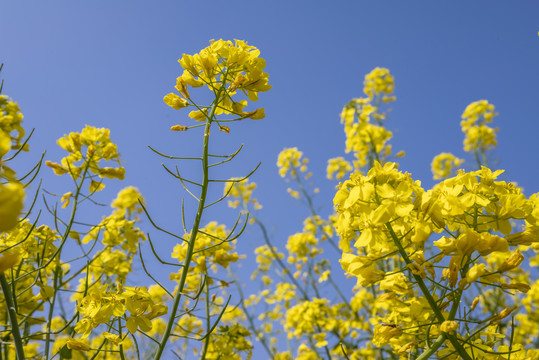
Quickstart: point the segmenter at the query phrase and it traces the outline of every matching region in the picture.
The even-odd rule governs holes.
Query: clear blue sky
[[[30,146],[34,152],[28,159],[37,159],[39,152],[48,149],[46,159],[57,161],[63,154],[55,144],[56,139],[71,131],[79,131],[87,124],[110,129],[124,159],[128,175],[123,183],[109,181],[110,198],[121,186],[134,185],[142,191],[153,214],[165,224],[178,229],[179,197],[185,195],[160,167],[161,160],[147,148],[149,144],[169,153],[186,156],[200,149],[200,133],[170,133],[169,126],[187,120],[187,111],[175,111],[163,104],[162,97],[172,90],[180,70],[177,60],[184,53],[192,54],[207,46],[209,39],[243,39],[258,47],[266,61],[273,90],[261,94],[258,105],[266,108],[266,119],[235,124],[230,134],[218,133],[216,138],[224,152],[231,152],[242,142],[246,146],[238,164],[230,166],[224,176],[240,176],[262,160],[262,166],[253,179],[259,184],[258,197],[264,208],[259,216],[271,227],[276,244],[284,244],[288,235],[301,230],[301,222],[307,213],[301,205],[286,194],[287,185],[278,176],[275,164],[278,152],[284,147],[297,146],[309,158],[316,185],[322,189],[316,200],[323,215],[331,211],[335,184],[324,179],[327,158],[344,155],[344,136],[339,117],[342,106],[352,98],[361,96],[363,76],[376,66],[387,67],[395,77],[397,102],[393,103],[389,128],[394,131],[393,149],[407,151],[400,167],[429,188],[433,183],[429,168],[433,156],[446,150],[464,158],[459,120],[464,108],[472,101],[486,99],[496,106],[499,145],[495,155],[500,161],[498,168],[506,169],[507,179],[517,181],[528,195],[538,191],[539,165],[539,3],[535,1],[455,1],[449,2],[405,1],[189,1],[54,1],[3,1],[0,7],[0,61],[4,63],[4,93],[15,99],[23,110],[25,128],[37,130]],[[45,187],[52,192],[65,192],[49,169],[42,169]],[[262,243],[255,232],[248,234],[240,248],[246,254]]]

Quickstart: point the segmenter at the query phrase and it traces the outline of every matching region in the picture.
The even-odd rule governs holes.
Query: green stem
[[[420,356],[415,359],[417,360],[425,360],[430,359],[430,358],[440,347],[444,342],[446,339],[446,334],[442,333],[431,346],[427,348],[427,350],[423,352]],[[429,344],[426,345],[429,346]]]
[[[17,358],[19,360],[24,360],[25,358],[22,339],[20,334],[17,317],[9,285],[5,276],[3,272],[0,275],[0,284],[3,292],[7,307],[9,319],[11,324],[11,332],[13,336]]]
[[[209,344],[211,340],[211,335],[210,337],[209,333],[211,330],[210,306],[209,294],[209,286],[207,280],[205,283],[205,294],[206,300],[205,298],[206,307],[205,312],[206,310],[206,322],[207,334],[206,338],[204,342],[204,346],[203,351],[201,356],[201,360],[202,360],[206,359],[206,355],[208,350]],[[207,272],[206,275],[207,277]]]
[[[480,158],[477,150],[474,150],[474,154],[475,158],[478,168],[478,170],[480,170],[482,165],[481,160]]]
[[[49,309],[47,327],[46,337],[45,344],[45,356],[47,360],[49,358],[50,340],[51,331],[52,319],[54,311],[56,296],[58,288],[58,275],[60,271],[62,271],[58,264],[55,269],[53,282],[54,288],[54,293],[49,303],[50,304]]]
[[[436,303],[429,290],[420,276],[411,273],[418,285],[423,295],[426,299],[434,314],[437,320],[441,324],[446,320]],[[400,254],[407,265],[411,264],[412,262],[409,257],[399,240],[390,223],[387,223],[386,226],[394,242],[398,249]],[[455,335],[446,333],[447,337],[455,349],[462,358],[466,360],[472,360],[460,343]]]
[[[175,322],[178,309],[188,274],[190,264],[193,254],[196,240],[199,230],[200,223],[205,205],[206,198],[209,180],[208,172],[209,166],[208,162],[210,130],[223,86],[218,91],[214,102],[207,118],[204,132],[202,162],[203,172],[202,187],[197,211],[190,236],[185,259],[183,266],[182,273],[175,297],[174,298],[170,315],[165,332],[154,356],[154,360],[160,359],[170,336]]]
[[[303,184],[299,175],[295,177],[295,178],[305,199],[307,200],[309,210],[317,228],[328,240],[330,244],[338,254],[341,254],[341,251],[337,244],[333,240],[333,238],[326,233],[316,220],[316,218],[318,215],[314,207],[313,201],[307,190]],[[299,172],[296,170],[297,174]]]
[[[122,330],[122,326],[121,319],[119,316],[118,318],[119,338],[122,340],[123,340]],[[119,344],[119,351],[121,359],[121,360],[125,360],[123,345],[123,342]]]

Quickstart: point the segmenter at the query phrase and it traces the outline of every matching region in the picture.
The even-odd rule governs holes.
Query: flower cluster
[[[372,166],[375,160],[382,161],[391,154],[391,146],[387,143],[392,137],[392,133],[382,126],[382,121],[386,119],[386,112],[381,111],[382,103],[388,103],[395,100],[393,93],[394,86],[393,77],[386,68],[376,68],[365,76],[364,88],[365,97],[354,99],[347,104],[343,109],[341,115],[341,122],[343,123],[346,137],[346,152],[352,152],[355,158],[354,164],[355,168],[361,168],[367,165]],[[333,158],[329,161],[335,161]]]
[[[11,267],[15,267],[17,280],[13,285],[14,291],[17,295],[18,313],[21,318],[27,316],[31,318],[33,323],[40,323],[39,318],[33,318],[32,313],[54,294],[53,283],[51,276],[55,271],[65,274],[69,273],[70,265],[60,263],[56,271],[56,264],[51,262],[53,257],[57,251],[57,246],[60,238],[57,232],[45,225],[36,227],[26,220],[19,222],[11,231],[0,234],[0,251],[3,255],[0,259],[0,265],[2,272]],[[7,311],[1,311],[0,320],[7,324]],[[8,279],[12,279],[11,272],[6,270],[5,274]]]
[[[23,146],[21,142],[25,135],[25,131],[22,125],[23,116],[17,103],[12,100],[8,97],[4,95],[0,95],[0,158],[2,158],[10,149],[15,150],[22,148],[26,151],[28,151],[28,145]]]
[[[407,174],[400,173],[392,162],[382,166],[376,163],[366,176],[356,173],[340,185],[334,200],[339,217],[336,226],[343,250],[341,264],[347,273],[357,278],[358,286],[378,286],[382,292],[376,301],[385,304],[373,319],[380,323],[393,325],[375,325],[373,343],[382,346],[389,343],[397,352],[415,338],[434,337],[460,329],[462,335],[484,351],[496,351],[493,344],[486,342],[485,337],[473,335],[474,320],[456,319],[455,315],[464,292],[479,284],[496,289],[516,290],[526,293],[530,287],[514,278],[524,258],[518,250],[520,246],[538,242],[528,225],[524,231],[514,231],[514,222],[524,220],[532,227],[538,220],[533,212],[535,195],[528,200],[512,183],[496,180],[502,171],[493,172],[487,168],[471,172],[460,171],[457,175],[442,182],[426,192]],[[397,263],[393,254],[399,254],[403,264],[389,268],[379,267],[379,259],[390,258]],[[443,286],[443,291],[427,294],[426,281]],[[431,233],[445,233],[442,237],[431,244],[427,242]],[[439,250],[430,260],[425,260],[424,252],[433,251],[432,244]],[[484,321],[487,325],[503,319],[506,315]],[[457,343],[448,344],[448,350],[467,345]],[[401,330],[417,328],[413,333]],[[446,315],[442,311],[446,308],[452,309]]]
[[[284,178],[286,182],[292,180],[297,183],[299,189],[297,190],[290,188],[286,190],[294,199],[300,199],[300,193],[304,194],[307,191],[305,181],[312,177],[312,173],[308,171],[307,165],[310,159],[303,157],[303,152],[294,147],[295,148],[285,148],[278,154],[277,166],[279,170],[279,175]],[[313,189],[314,193],[318,193],[319,188]],[[287,174],[291,179],[286,178]]]
[[[6,183],[0,183],[0,231],[7,231],[15,227],[18,221],[18,218],[21,213],[24,204],[25,194],[23,185],[16,181],[10,181]]]
[[[392,95],[394,91],[394,80],[388,69],[382,68],[377,67],[365,76],[364,83],[364,87],[363,91],[369,98],[373,99],[378,98],[385,102],[393,101],[396,99]]]
[[[288,332],[288,337],[301,337],[307,334],[312,334],[316,341],[316,347],[322,347],[328,344],[325,336],[326,332],[330,332],[337,328],[338,324],[337,318],[337,314],[333,308],[329,305],[329,300],[313,298],[312,301],[307,301],[297,305],[289,309],[286,314],[286,319],[285,328]]]
[[[252,328],[272,359],[342,359],[429,358],[466,359],[479,358],[492,360],[500,358],[537,359],[539,354],[535,349],[525,350],[523,346],[533,342],[526,334],[536,339],[537,284],[526,269],[539,264],[537,255],[526,265],[526,256],[537,247],[539,236],[537,194],[527,198],[514,183],[498,180],[504,171],[493,171],[479,163],[476,171],[457,170],[464,161],[447,152],[434,158],[432,169],[436,180],[444,180],[428,191],[409,174],[398,170],[398,163],[388,161],[391,133],[381,125],[387,115],[379,110],[381,103],[392,101],[393,81],[388,72],[377,69],[366,77],[364,98],[354,100],[343,110],[342,118],[347,136],[347,150],[356,156],[352,167],[342,156],[328,161],[328,178],[342,179],[334,199],[336,214],[325,221],[317,216],[307,217],[303,231],[288,237],[285,254],[272,245],[263,226],[259,222],[266,244],[256,249],[258,267],[253,275],[262,283],[260,292],[251,295],[244,304],[258,315],[258,327]],[[300,190],[294,193],[308,204],[312,215],[315,208],[303,183],[307,160],[297,148],[285,148],[279,156],[278,165],[280,176],[298,183]],[[321,240],[331,239],[332,231],[324,224],[331,224],[339,235],[340,262],[347,276],[355,280],[354,295],[348,299],[339,286],[334,286],[328,251]],[[295,350],[280,351],[280,335],[286,333]],[[473,121],[494,117],[493,107],[489,107]],[[519,303],[523,306],[515,316]]]
[[[337,157],[328,160],[327,171],[326,169],[327,175],[328,180],[340,180],[352,171],[352,165],[342,157]]]
[[[278,156],[277,165],[279,169],[279,175],[284,178],[288,173],[294,180],[298,175],[300,173],[304,173],[307,171],[307,167],[308,159],[303,157],[303,153],[295,147],[293,148],[286,148],[281,151]]]
[[[231,130],[218,122],[264,118],[264,110],[244,111],[248,101],[256,101],[259,93],[271,88],[259,50],[243,41],[215,41],[195,55],[183,55],[179,61],[184,71],[176,81],[176,93],[167,94],[163,100],[173,108],[195,107],[189,116],[206,126],[202,156],[187,158],[163,155],[172,160],[193,160],[202,162],[201,183],[168,170],[199,203],[190,231],[182,202],[183,235],[178,235],[154,223],[137,188],[125,187],[111,203],[112,211],[94,226],[80,219],[79,204],[94,202],[93,195],[104,188],[103,178],[123,179],[125,173],[115,144],[110,141],[109,130],[89,127],[61,138],[57,143],[69,153],[60,163],[45,162],[58,175],[69,174],[76,188],[59,196],[61,204],[47,208],[54,217],[54,228],[21,217],[25,185],[5,163],[26,148],[19,107],[6,96],[0,96],[0,315],[1,358],[130,359],[167,356],[241,360],[252,358],[255,339],[273,360],[357,359],[539,359],[539,350],[534,348],[539,336],[539,280],[535,277],[539,263],[539,192],[528,197],[515,183],[504,180],[504,171],[487,168],[487,154],[496,144],[496,129],[489,126],[495,114],[493,105],[484,100],[470,104],[462,116],[465,151],[473,153],[478,164],[475,170],[458,169],[464,161],[449,153],[440,153],[430,165],[435,179],[441,181],[428,190],[392,160],[390,140],[393,134],[383,126],[388,114],[383,105],[394,101],[394,79],[387,69],[376,68],[364,77],[364,96],[347,103],[340,116],[346,133],[346,151],[355,158],[349,163],[343,156],[328,160],[327,178],[339,180],[333,202],[335,212],[325,218],[319,214],[312,195],[318,193],[307,167],[309,161],[298,148],[284,148],[276,161],[280,176],[297,187],[286,190],[309,207],[302,226],[280,247],[272,245],[271,233],[259,218],[243,221],[245,212],[262,208],[254,194],[257,185],[246,178],[221,179],[209,176],[210,167],[230,161],[240,150],[231,155],[209,154],[209,135],[213,121],[226,133]],[[260,287],[247,294],[231,273],[241,257],[236,250],[236,240],[249,224],[258,228],[265,244],[255,248],[256,266],[250,276]],[[206,208],[227,199],[229,207],[242,209],[232,231],[214,221],[200,226]],[[137,226],[142,211],[157,230],[175,239],[170,249],[173,262],[163,261],[159,254],[164,250]],[[171,267],[169,290],[143,259],[143,242],[147,240],[160,268]],[[151,286],[129,286],[138,258],[146,275],[157,283]],[[209,106],[198,105],[191,97],[192,88],[207,86],[215,97]],[[209,183],[225,182],[224,195],[210,203]],[[344,272],[333,270],[332,262],[336,255]],[[190,185],[199,186],[199,197],[190,191]],[[103,161],[114,161],[118,167],[104,167]],[[171,130],[188,130],[188,126],[174,125]],[[64,306],[69,292],[72,306]],[[237,293],[229,295],[232,285],[236,285]],[[61,209],[71,207],[71,216]],[[238,118],[222,119],[231,113]]]
[[[493,128],[489,126],[493,119],[498,114],[494,112],[495,107],[486,100],[481,100],[469,104],[462,115],[461,128],[465,135],[464,142],[464,150],[476,154],[483,154],[487,151],[492,149],[497,146],[496,133],[499,128]]]
[[[439,154],[440,155],[435,156],[431,164],[431,169],[433,176],[434,180],[439,180],[444,179],[450,177],[457,168],[464,163],[464,160],[457,158],[453,154],[444,152]]]
[[[100,285],[98,283],[87,289],[87,294],[81,301],[77,309],[83,317],[75,326],[75,331],[85,337],[100,325],[108,323],[119,318],[125,318],[125,326],[132,335],[139,329],[142,331],[147,332],[152,329],[152,324],[151,320],[167,313],[167,306],[159,303],[155,303],[150,293],[146,287],[125,287],[119,286],[114,290],[108,290],[108,285]],[[125,315],[127,310],[130,315]]]
[[[265,117],[264,109],[262,108],[251,111],[243,111],[247,104],[247,100],[239,100],[234,97],[238,92],[243,92],[250,101],[257,101],[259,92],[267,91],[272,88],[268,83],[268,74],[263,71],[266,65],[265,60],[259,57],[260,52],[256,47],[252,46],[241,40],[227,41],[221,40],[211,41],[209,46],[203,49],[199,53],[192,55],[184,54],[178,61],[183,69],[182,75],[178,79],[175,87],[179,94],[169,93],[164,98],[165,103],[175,109],[179,109],[190,106],[198,108],[190,112],[189,116],[197,121],[204,121],[211,116],[223,114],[233,114],[242,119],[246,118],[255,119],[261,119]],[[199,106],[192,99],[188,88],[206,86],[214,93],[218,94],[213,112],[211,111],[210,106]],[[221,130],[229,131],[227,127],[221,126]],[[187,127],[178,128],[174,130],[187,130]]]
[[[101,236],[101,242],[104,249],[94,256],[94,260],[88,268],[90,275],[96,278],[104,275],[108,282],[114,283],[115,281],[125,282],[126,276],[131,272],[133,259],[138,249],[139,242],[146,240],[146,235],[135,225],[139,220],[135,215],[142,211],[139,201],[143,203],[144,200],[138,189],[132,187],[128,187],[121,190],[113,201],[111,205],[113,209],[113,213],[107,217],[103,217],[102,221],[91,229],[82,240],[83,244],[92,243],[96,243]]]
[[[4,95],[0,95],[0,197],[0,231],[6,231],[16,226],[17,219],[22,210],[25,196],[24,187],[16,178],[15,171],[6,165],[5,156],[10,150],[21,150],[28,151],[28,145],[23,146],[21,142],[25,134],[22,124],[23,116],[18,106],[15,102]]]
[[[203,228],[201,228],[196,240],[193,257],[186,282],[186,291],[192,292],[196,293],[202,285],[203,281],[213,284],[213,279],[209,275],[209,268],[215,273],[220,269],[227,269],[230,263],[236,262],[240,259],[240,255],[234,252],[235,246],[235,239],[231,237],[231,233],[227,231],[224,225],[220,225],[216,222],[211,222]],[[182,263],[186,257],[188,249],[188,240],[190,235],[186,233],[185,238],[187,241],[176,245],[173,250],[172,257]],[[181,272],[177,274],[171,273],[171,280],[180,280]]]
[[[123,283],[130,272],[134,254],[138,249],[138,242],[145,239],[144,234],[135,226],[136,216],[142,209],[139,203],[143,201],[137,189],[130,187],[123,189],[113,203],[113,214],[87,232],[81,229],[88,225],[75,222],[76,206],[104,187],[103,178],[123,178],[125,171],[122,167],[103,167],[101,160],[119,162],[119,155],[115,145],[110,141],[108,129],[99,129],[88,126],[79,133],[72,133],[58,140],[58,144],[70,153],[60,163],[46,162],[58,175],[69,173],[75,182],[75,189],[61,196],[62,209],[72,204],[73,209],[69,218],[65,220],[58,211],[54,212],[56,229],[31,223],[26,219],[17,221],[10,231],[0,235],[1,260],[17,270],[4,274],[11,283],[12,299],[17,305],[17,315],[20,322],[26,321],[26,336],[40,338],[44,345],[31,342],[16,351],[24,351],[26,358],[37,358],[40,354],[53,352],[74,358],[85,358],[81,355],[70,351],[88,351],[94,347],[99,349],[104,345],[95,342],[111,341],[117,345],[123,342],[118,335],[105,332],[89,341],[72,338],[74,331],[87,335],[100,324],[107,323],[110,332],[112,318],[105,319],[110,312],[119,318],[119,303],[132,314],[124,317],[126,327],[134,331],[148,322],[138,317],[161,315],[166,312],[166,306],[151,306],[144,309],[131,297],[127,296],[128,288],[120,295],[105,294],[109,285]],[[80,301],[80,311],[71,317],[64,307],[62,321],[53,321],[56,311],[54,305],[65,301],[65,291],[73,292],[72,301]],[[62,253],[68,241],[76,241],[82,249],[82,256],[85,260],[82,265],[75,260],[65,261]],[[1,311],[3,324],[14,321],[7,318],[8,311]],[[81,190],[84,184],[89,184],[90,193],[84,196]],[[93,252],[100,237],[103,248]],[[78,278],[80,284],[77,290],[70,288]],[[13,327],[1,335],[7,340]],[[79,321],[75,321],[81,313],[84,317]],[[91,247],[83,248],[88,242],[92,242]],[[43,324],[43,331],[34,326]],[[40,315],[48,313],[48,318]],[[85,234],[81,240],[81,233]]]
[[[246,209],[250,205],[252,205],[254,210],[258,210],[262,208],[262,206],[257,199],[252,197],[252,193],[257,188],[257,184],[246,179],[240,180],[236,179],[232,179],[224,185],[224,195],[227,196],[228,202],[228,206],[232,208],[236,208],[241,205]]]
[[[57,141],[58,145],[68,152],[69,154],[62,159],[60,164],[49,161],[45,164],[52,168],[57,175],[62,175],[68,173],[75,181],[82,173],[86,174],[89,173],[97,176],[98,180],[92,179],[89,189],[92,193],[103,189],[105,185],[101,182],[103,178],[114,178],[122,180],[125,175],[125,169],[121,166],[117,147],[110,139],[110,131],[109,129],[87,126],[79,133],[71,133],[61,138]],[[119,166],[117,167],[108,167],[100,165],[102,160],[107,161],[115,161]]]

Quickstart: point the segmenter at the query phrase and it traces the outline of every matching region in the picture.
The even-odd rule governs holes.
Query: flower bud
[[[493,321],[498,321],[503,319],[511,314],[517,307],[518,306],[512,306],[514,307],[506,308],[494,317]]]
[[[524,256],[517,250],[506,259],[503,264],[499,267],[497,271],[501,273],[511,270],[517,267],[521,264],[524,259]]]
[[[513,284],[501,284],[502,289],[507,290],[516,290],[523,293],[527,293],[530,289],[530,286],[526,284],[522,283],[515,283]]]
[[[471,306],[470,308],[470,312],[474,310],[478,304],[480,299],[478,298],[480,297],[476,297],[473,301]]]
[[[170,130],[175,131],[187,131],[188,129],[188,127],[181,125],[175,125],[171,127]]]
[[[166,104],[171,107],[177,110],[188,106],[189,105],[188,101],[173,93],[168,93],[163,99]]]
[[[177,78],[177,84],[175,87],[179,92],[182,95],[186,98],[189,99],[190,97],[190,95],[187,88],[187,85],[184,79],[181,76]]]
[[[442,331],[448,333],[455,333],[459,326],[457,321],[445,321],[441,324],[440,329]]]
[[[66,343],[67,347],[68,348],[73,350],[86,351],[90,350],[90,346],[86,343],[80,340],[74,339],[69,337]]]

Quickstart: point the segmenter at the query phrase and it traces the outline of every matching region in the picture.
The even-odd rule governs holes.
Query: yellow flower
[[[181,109],[188,106],[189,105],[188,101],[177,95],[173,93],[169,93],[163,99],[166,104],[171,107],[177,110]]]
[[[126,324],[127,329],[128,329],[131,334],[135,334],[135,333],[139,327],[142,331],[146,332],[150,331],[152,328],[152,324],[149,318],[148,318],[144,316],[140,316],[134,315],[133,314],[128,317]]]
[[[69,349],[75,350],[86,351],[90,350],[90,346],[85,342],[81,340],[70,338],[68,338],[66,344]]]
[[[18,222],[18,218],[23,208],[25,195],[24,189],[23,185],[17,182],[9,182],[4,184],[0,184],[0,232],[5,232],[15,227]]]
[[[286,315],[285,329],[288,333],[289,338],[295,337],[299,338],[307,334],[316,334],[322,331],[332,331],[338,326],[338,322],[335,309],[330,305],[329,300],[325,299],[314,298],[310,301],[305,301],[287,310]]]
[[[73,194],[72,192],[68,192],[64,194],[63,195],[60,201],[63,202],[62,207],[62,208],[66,208],[69,205],[71,197],[73,196]]]
[[[121,167],[117,168],[108,167],[104,167],[98,170],[100,176],[112,179],[117,178],[115,179],[123,180],[125,176],[125,168]]]
[[[265,118],[265,112],[263,108],[261,108],[247,113],[243,113],[242,116],[242,117],[247,118],[254,119],[252,120],[257,120]]]
[[[463,132],[465,133],[464,146],[464,151],[478,151],[482,152],[490,150],[497,145],[496,136],[497,128],[492,128],[487,124],[491,123],[493,118],[499,114],[494,112],[494,105],[490,104],[485,100],[481,100],[469,104],[462,115],[461,127]]]
[[[194,119],[196,121],[203,122],[201,121],[206,121],[207,117],[207,111],[208,110],[205,109],[201,110],[191,111],[188,115],[189,117]]]
[[[531,288],[529,285],[522,283],[516,283],[512,284],[501,284],[502,289],[509,290],[516,290],[523,293],[527,293]]]
[[[394,81],[393,77],[389,72],[388,68],[383,68],[377,67],[365,76],[364,85],[364,93],[370,97],[374,97],[376,95],[381,95],[392,94],[394,89]],[[392,100],[392,98],[386,97],[387,101]]]
[[[254,210],[258,210],[262,208],[262,206],[257,199],[252,196],[253,191],[255,190],[257,186],[256,183],[249,181],[249,179],[244,179],[240,181],[237,179],[233,178],[225,184],[224,189],[223,195],[226,195],[228,199],[228,206],[232,208],[237,208],[241,203],[244,206],[253,205]]]
[[[380,290],[386,290],[391,291],[402,295],[406,294],[409,290],[408,283],[407,285],[408,279],[403,273],[392,274],[384,277],[384,279],[380,283]]]
[[[400,336],[402,333],[402,329],[398,326],[390,324],[387,324],[379,324],[375,325],[373,337],[372,342],[376,347],[381,347],[389,343],[390,339]]]
[[[506,272],[513,269],[517,267],[523,262],[524,258],[524,256],[517,250],[509,256],[497,270],[497,271],[501,273]]]
[[[498,321],[503,319],[508,316],[515,310],[519,307],[517,306],[512,306],[514,307],[509,307],[504,309],[500,312],[494,317],[494,321]]]
[[[486,271],[485,269],[486,265],[482,263],[478,264],[476,264],[470,268],[466,274],[465,280],[466,284],[470,284],[474,282],[487,272]]]
[[[431,164],[431,169],[434,179],[437,180],[444,179],[450,177],[456,168],[460,166],[463,162],[465,161],[456,157],[450,153],[442,153],[436,156],[435,156]]]
[[[104,189],[105,185],[102,181],[96,181],[92,179],[89,188],[89,192],[92,193],[100,191]]]
[[[285,177],[289,173],[294,180],[298,176],[298,172],[307,172],[306,164],[308,163],[308,159],[303,157],[303,153],[295,147],[293,148],[285,148],[280,152],[278,156],[277,165],[279,169],[279,173],[281,177]]]
[[[290,188],[287,188],[287,192],[288,192],[290,196],[296,199],[300,199],[300,197],[299,192]]]
[[[11,99],[4,95],[0,95],[0,159],[11,149],[20,149],[22,145],[21,141],[25,135],[24,127],[23,129],[22,125],[23,116],[17,103]],[[22,150],[27,151],[29,147],[25,146]]]
[[[251,101],[257,101],[259,92],[267,91],[272,88],[268,83],[268,74],[263,71],[266,65],[265,60],[259,57],[260,52],[256,47],[247,45],[245,41],[237,40],[233,41],[211,40],[210,45],[194,55],[184,54],[178,61],[184,70],[181,76],[177,78],[175,88],[184,98],[191,99],[187,86],[198,87],[205,85],[213,92],[220,95],[215,115],[234,113],[244,118],[261,119],[265,117],[264,108],[248,112],[242,110],[247,104],[246,100],[236,101],[231,99],[239,91],[243,92]],[[170,93],[163,98],[166,104],[176,109],[180,109],[188,105],[188,101],[174,93]],[[198,110],[190,112],[189,116],[197,121],[206,121],[206,113]]]
[[[107,332],[103,332],[102,335],[108,340],[112,342],[117,345],[119,345],[123,343],[123,342],[120,337],[116,334],[114,334]]]
[[[340,180],[352,170],[351,164],[342,157],[337,157],[328,160],[327,170],[327,178],[330,180]]]
[[[110,139],[110,129],[87,126],[79,133],[71,133],[61,138],[57,141],[58,145],[68,152],[69,154],[62,159],[60,164],[49,161],[46,161],[46,165],[52,168],[56,175],[62,175],[68,172],[73,179],[77,179],[84,169],[88,169],[90,173],[96,174],[101,177],[124,179],[125,169],[121,167],[116,168],[108,167],[102,167],[100,164],[101,160],[119,162],[119,156],[116,145]],[[90,190],[96,191],[103,186],[95,180]]]
[[[0,274],[9,269],[19,262],[20,256],[19,252],[13,251],[7,251],[9,252],[5,252],[0,255]]]
[[[455,333],[458,329],[459,325],[457,321],[444,321],[440,326],[440,330],[444,332],[451,333]]]
[[[115,209],[114,214],[118,215],[122,215],[126,214],[129,216],[134,213],[140,213],[143,211],[142,207],[139,203],[145,204],[145,201],[139,190],[135,187],[129,186],[120,191],[115,199],[111,202],[111,207]]]
[[[11,138],[8,133],[1,129],[0,130],[0,158],[1,158],[6,154],[8,153],[11,148]]]
[[[320,348],[328,345],[328,342],[326,338],[326,333],[317,333],[319,334],[314,334],[313,337],[314,341],[316,341],[315,346]]]
[[[170,128],[173,131],[184,131],[188,130],[188,127],[187,126],[179,125],[175,125]]]

